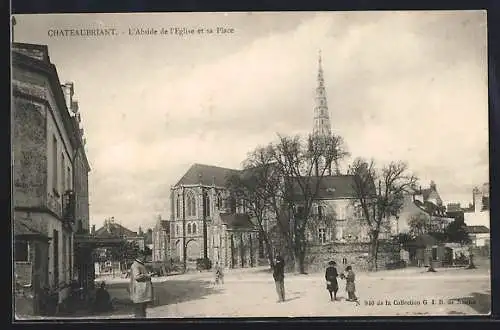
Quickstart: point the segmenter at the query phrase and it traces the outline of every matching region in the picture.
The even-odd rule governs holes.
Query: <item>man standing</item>
[[[140,251],[137,257],[133,263],[131,267],[130,274],[130,297],[135,307],[135,318],[146,318],[146,310],[147,304],[153,301],[153,291],[151,279],[151,274],[148,273],[146,268],[144,264],[146,257],[144,251]]]
[[[277,294],[278,294],[278,302],[284,302],[285,300],[284,278],[284,269],[285,265],[284,260],[279,254],[276,258],[274,267],[273,272],[273,277],[275,282]]]

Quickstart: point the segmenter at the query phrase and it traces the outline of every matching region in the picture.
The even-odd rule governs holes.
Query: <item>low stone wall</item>
[[[307,271],[314,272],[324,270],[330,260],[334,260],[337,264],[338,271],[343,271],[348,265],[352,266],[354,270],[360,270],[365,271],[369,269],[369,255],[370,243],[328,243],[330,244],[314,245],[309,247],[306,259]],[[384,269],[387,263],[399,260],[399,248],[388,243],[381,242],[379,250],[377,263],[378,269]]]

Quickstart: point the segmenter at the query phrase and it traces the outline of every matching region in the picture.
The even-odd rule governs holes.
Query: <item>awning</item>
[[[51,239],[44,233],[34,228],[30,223],[23,219],[14,219],[14,235],[15,239],[19,239],[38,240],[43,240],[47,241]]]

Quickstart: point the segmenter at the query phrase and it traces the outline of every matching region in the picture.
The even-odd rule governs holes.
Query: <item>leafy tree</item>
[[[466,229],[467,228],[463,220],[464,219],[456,219],[448,225],[445,230],[446,239],[448,242],[452,242],[459,243],[463,245],[468,244],[472,241],[471,240],[468,233]]]
[[[429,216],[419,212],[419,213],[415,214],[411,216],[408,223],[410,228],[410,234],[414,237],[419,236],[427,232],[429,227]]]
[[[134,241],[128,242],[130,241],[124,241],[118,245],[113,247],[108,250],[110,255],[111,259],[115,261],[119,261],[121,265],[127,265],[136,258],[140,250],[139,245]]]
[[[374,161],[369,162],[363,159],[359,158],[353,162],[350,173],[354,175],[354,189],[357,201],[360,205],[362,210],[363,218],[369,228],[370,246],[370,266],[372,270],[377,270],[377,264],[380,234],[388,225],[390,217],[398,216],[402,208],[404,200],[404,195],[408,189],[414,188],[417,181],[417,179],[413,174],[409,173],[407,164],[402,162],[391,162],[387,165],[379,169],[376,168]]]

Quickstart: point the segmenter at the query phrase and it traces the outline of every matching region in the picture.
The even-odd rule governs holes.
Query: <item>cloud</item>
[[[51,57],[57,66],[62,80],[74,80],[88,140],[88,153],[93,169],[90,180],[92,221],[99,224],[105,216],[114,216],[133,229],[139,224],[152,223],[159,212],[169,218],[169,190],[193,162],[238,168],[249,150],[275,139],[277,132],[288,134],[309,132],[312,128],[318,49],[322,50],[329,108],[333,130],[343,136],[353,156],[373,157],[379,161],[406,160],[421,179],[423,185],[434,179],[445,201],[469,200],[471,187],[488,180],[487,153],[488,134],[487,125],[486,29],[484,12],[340,12],[336,13],[241,13],[224,15],[206,14],[95,16],[99,24],[139,25],[144,24],[165,24],[165,16],[172,25],[210,25],[225,24],[235,26],[235,36],[174,39],[133,39],[122,37],[115,40],[75,42],[68,48],[68,41],[46,40],[26,27],[24,34],[28,42],[48,43]],[[63,18],[53,21],[47,17],[36,24],[66,24]],[[90,19],[79,16],[74,22],[83,22]]]

